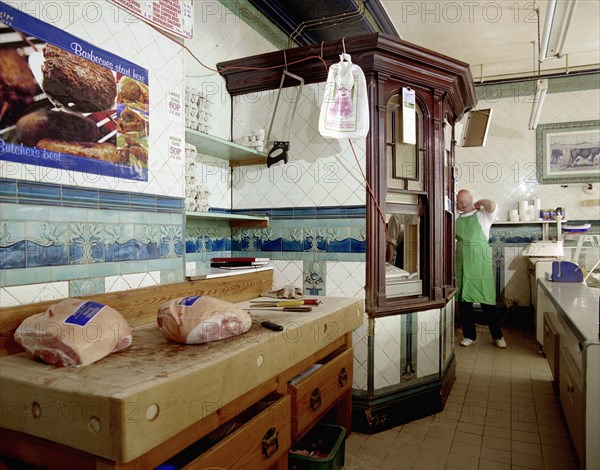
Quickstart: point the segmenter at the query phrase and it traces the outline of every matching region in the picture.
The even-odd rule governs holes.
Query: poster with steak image
[[[0,160],[118,178],[142,181],[148,181],[149,86],[147,70],[3,3],[0,3],[0,112]]]

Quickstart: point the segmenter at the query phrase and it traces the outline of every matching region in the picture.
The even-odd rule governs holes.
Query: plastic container
[[[320,458],[288,452],[288,468],[291,470],[339,470],[344,466],[345,454],[345,440],[346,430],[343,426],[324,424],[318,424],[305,435],[297,444],[293,446],[293,450],[305,450],[309,451],[316,450],[327,455],[326,457]]]

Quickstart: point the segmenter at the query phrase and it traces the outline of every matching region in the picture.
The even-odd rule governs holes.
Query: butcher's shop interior
[[[0,0],[0,469],[415,470],[470,469],[599,470],[600,461],[600,3],[596,0],[424,1],[374,0]]]

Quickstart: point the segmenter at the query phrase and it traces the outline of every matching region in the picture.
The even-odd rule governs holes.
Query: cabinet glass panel
[[[423,175],[424,148],[423,113],[418,103],[415,108],[416,134],[416,145],[403,142],[403,120],[401,92],[390,97],[387,104],[386,119],[386,147],[387,185],[389,189],[399,189],[420,191],[424,190]]]
[[[422,294],[422,286],[420,260],[420,216],[412,214],[390,213],[387,217],[386,258],[386,297],[391,298],[414,296]]]

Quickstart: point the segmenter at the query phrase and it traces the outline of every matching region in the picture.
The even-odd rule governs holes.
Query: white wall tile
[[[40,284],[25,285],[0,288],[0,308],[22,305],[26,305],[39,302],[61,299],[65,298],[69,296],[68,286],[68,282],[64,281],[60,282],[56,282]]]

